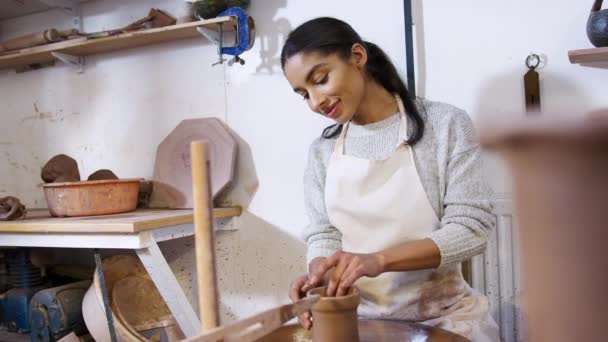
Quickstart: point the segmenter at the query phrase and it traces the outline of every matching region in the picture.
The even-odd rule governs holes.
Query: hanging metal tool
[[[525,74],[524,79],[525,95],[526,109],[527,113],[540,112],[541,107],[540,90],[540,86],[539,73],[535,71],[539,65],[541,60],[538,54],[530,54],[526,59],[526,65],[530,70]]]
[[[255,40],[255,23],[252,17],[248,16],[246,12],[241,7],[232,7],[221,13],[217,16],[231,16],[236,18],[236,32],[235,43],[230,46],[223,46],[224,32],[223,24],[218,24],[218,31],[202,27],[196,28],[200,33],[218,46],[218,62],[211,65],[221,64],[227,60],[223,58],[224,54],[235,56],[227,62],[230,67],[233,63],[238,63],[244,65],[246,61],[239,57],[244,52],[252,48]]]

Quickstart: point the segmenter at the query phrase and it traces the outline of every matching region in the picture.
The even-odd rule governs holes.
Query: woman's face
[[[287,79],[294,91],[306,100],[311,110],[329,118],[341,124],[345,123],[351,119],[357,111],[363,97],[365,78],[364,69],[367,56],[364,48],[358,44],[354,44],[352,50],[352,55],[346,60],[335,54],[324,56],[315,52],[299,53],[292,56],[285,62],[284,71]]]

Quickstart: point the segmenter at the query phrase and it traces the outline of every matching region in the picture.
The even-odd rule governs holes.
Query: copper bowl
[[[60,217],[87,216],[101,215],[123,213],[136,210],[137,204],[139,187],[141,179],[120,179],[114,180],[86,181],[42,184],[49,210],[52,216]]]

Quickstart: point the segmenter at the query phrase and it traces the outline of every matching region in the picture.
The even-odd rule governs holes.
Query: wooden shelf
[[[603,63],[608,63],[608,47],[601,48],[594,48],[588,49],[570,50],[568,53],[570,61],[573,64]]]
[[[75,56],[85,56],[149,45],[201,36],[196,28],[203,27],[217,29],[220,24],[231,24],[222,26],[224,31],[234,30],[235,21],[233,17],[220,17],[211,19],[180,24],[159,28],[131,32],[113,36],[93,39],[80,38],[21,50],[6,54],[0,55],[0,69],[14,68],[34,64],[40,64],[52,62],[55,58],[51,52],[55,52]]]
[[[0,222],[0,233],[126,233],[138,233],[143,231],[177,225],[193,223],[193,210],[152,209],[138,210],[133,212],[121,214],[96,216],[56,218],[50,216],[48,210],[38,209],[40,210],[30,210],[26,219],[18,221],[8,221]],[[241,207],[213,208],[213,215],[214,219],[238,216],[243,212]]]

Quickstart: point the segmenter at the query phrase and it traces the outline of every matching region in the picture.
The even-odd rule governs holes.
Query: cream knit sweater
[[[421,181],[431,205],[440,219],[440,226],[428,236],[437,244],[441,253],[441,266],[452,266],[484,251],[489,231],[495,226],[495,217],[492,212],[490,187],[483,181],[481,152],[475,138],[473,125],[468,115],[464,111],[449,104],[420,100],[418,106],[426,124],[423,138],[413,148],[415,162]],[[305,204],[310,224],[304,229],[303,236],[308,245],[307,254],[308,263],[316,257],[327,257],[341,249],[341,235],[339,228],[332,225],[327,215],[324,197],[326,170],[336,139],[325,139],[321,137],[312,142],[310,149],[308,163],[304,178]],[[397,143],[399,126],[399,115],[395,114],[385,120],[367,125],[356,125],[351,123],[345,142],[345,154],[373,160],[385,159],[392,154]]]

